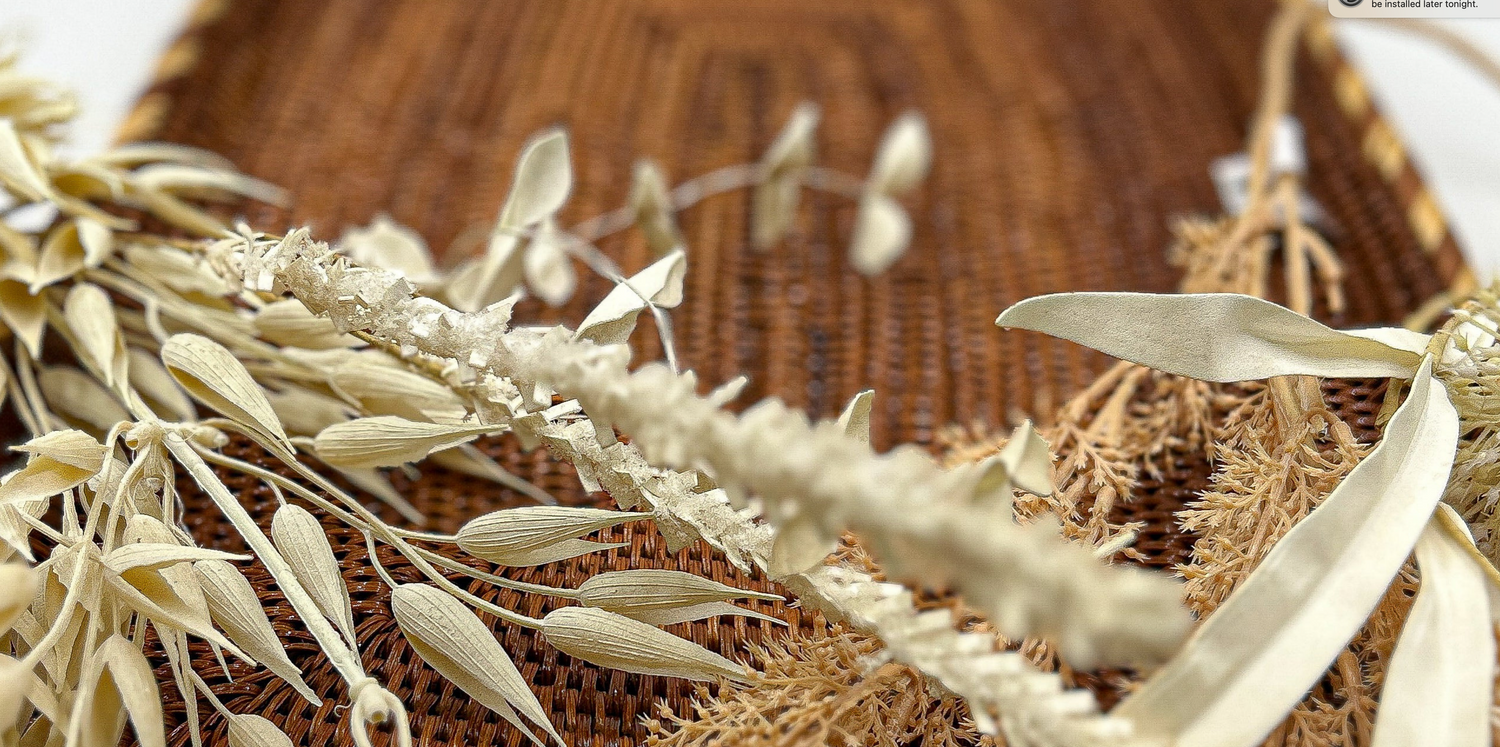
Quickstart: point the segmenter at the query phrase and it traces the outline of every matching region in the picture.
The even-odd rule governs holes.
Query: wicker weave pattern
[[[715,197],[682,216],[691,265],[685,305],[674,313],[680,355],[708,383],[748,372],[747,402],[769,394],[826,417],[861,388],[878,389],[874,443],[927,442],[950,421],[1002,423],[1019,411],[1044,419],[1109,363],[1105,357],[1037,335],[999,332],[991,322],[1005,306],[1034,294],[1073,289],[1170,291],[1179,275],[1164,259],[1169,216],[1219,210],[1206,167],[1213,158],[1240,149],[1256,93],[1256,57],[1273,1],[937,0],[931,3],[767,0],[431,3],[420,0],[333,0],[324,4],[235,0],[190,31],[201,60],[161,81],[148,97],[162,112],[134,134],[214,148],[249,172],[287,187],[298,200],[287,212],[252,207],[248,219],[267,230],[308,222],[325,238],[385,210],[443,247],[490,221],[507,187],[516,150],[531,131],[560,122],[572,128],[578,185],[564,217],[583,219],[621,204],[634,158],[654,156],[675,180],[759,157],[796,101],[822,105],[821,163],[861,174],[886,122],[910,106],[928,115],[938,151],[933,175],[910,204],[918,229],[910,255],[878,279],[859,279],[842,256],[854,209],[840,198],[808,192],[794,236],[766,254],[748,248],[748,194]],[[1347,324],[1394,321],[1447,284],[1459,267],[1450,242],[1428,253],[1406,221],[1411,190],[1394,187],[1362,154],[1366,127],[1335,104],[1336,53],[1301,60],[1296,110],[1306,127],[1312,190],[1334,219],[1329,234],[1349,267]],[[357,567],[365,549],[348,531],[333,530],[346,549],[366,661],[412,708],[414,734],[426,743],[522,744],[521,737],[420,664],[396,633],[379,587]],[[573,745],[633,744],[650,699],[664,696],[680,707],[688,690],[680,683],[603,672],[573,663],[519,632],[499,632]],[[1200,456],[1186,455],[1124,510],[1153,522],[1143,545],[1161,566],[1183,560],[1191,542],[1169,520],[1210,473]],[[331,703],[314,712],[261,672],[218,687],[232,709],[272,714],[300,744],[349,743]],[[596,566],[670,565],[741,583],[728,565],[697,548],[669,558],[647,525],[630,526],[631,550],[522,577],[572,584]],[[434,471],[412,486],[414,501],[448,527],[515,498],[493,487]],[[568,469],[500,442],[493,446],[505,463],[571,501],[585,502]],[[765,625],[723,621],[684,627],[694,639],[728,653],[766,633]],[[1371,437],[1371,386],[1334,383],[1329,392]],[[579,319],[608,289],[592,278],[568,307],[556,312],[526,304],[520,317]],[[599,247],[633,270],[648,261],[644,241],[632,232],[607,239]],[[297,651],[314,687],[338,691],[337,680],[308,644]],[[232,546],[224,527],[205,517],[197,528],[204,542]],[[244,493],[269,520],[269,497],[244,481]],[[289,610],[280,607],[279,628],[299,629]],[[215,742],[224,739],[219,719],[208,718]]]

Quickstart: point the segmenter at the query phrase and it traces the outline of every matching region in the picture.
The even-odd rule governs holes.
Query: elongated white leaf
[[[1207,381],[1234,382],[1288,375],[1358,378],[1365,377],[1411,378],[1421,356],[1360,335],[1340,332],[1268,301],[1243,295],[1225,294],[1070,293],[1041,296],[1020,302],[1004,312],[996,321],[1002,327],[1034,330],[1083,344],[1108,354],[1171,373]]]
[[[228,740],[230,747],[293,747],[294,744],[288,736],[266,718],[252,714],[235,714],[229,719]]]
[[[271,537],[275,546],[323,615],[340,628],[346,639],[352,644],[356,641],[351,601],[330,543],[320,522],[309,512],[293,504],[284,504],[273,515]]]
[[[195,334],[178,334],[171,337],[163,347],[161,356],[163,363],[185,390],[198,401],[291,450],[290,442],[264,392],[234,355],[217,342]]]
[[[162,710],[162,702],[151,665],[137,646],[119,635],[113,635],[99,649],[96,656],[102,670],[97,676],[101,678],[101,686],[116,689],[142,747],[165,747],[165,733]]]
[[[0,118],[0,183],[5,185],[31,200],[41,200],[52,194],[51,185],[32,159],[21,140],[13,122],[8,118]]]
[[[405,463],[419,461],[433,451],[449,448],[472,440],[480,435],[501,430],[494,425],[473,424],[451,425],[412,421],[391,415],[350,420],[332,425],[319,432],[313,444],[319,458],[331,466],[352,469],[398,466]]]
[[[74,430],[58,430],[37,437],[19,446],[13,447],[13,450],[37,456],[47,457],[67,465],[93,473],[101,470],[108,450],[97,440],[85,433]]]
[[[241,572],[231,564],[222,560],[205,560],[193,564],[199,575],[211,618],[232,642],[290,685],[314,706],[321,705],[321,700],[302,678],[300,671],[287,655],[285,647],[274,630],[254,589]]]
[[[857,394],[850,401],[839,417],[838,422],[846,434],[866,443],[870,441],[870,424],[874,395],[874,390],[864,390]]]
[[[155,163],[139,168],[131,174],[132,184],[148,190],[194,195],[204,192],[225,192],[241,195],[267,203],[277,205],[284,204],[287,198],[286,192],[273,184],[227,169],[218,169],[172,163]]]
[[[155,355],[138,348],[130,348],[127,352],[129,383],[161,417],[174,420],[186,421],[195,420],[196,412],[191,400]]]
[[[860,202],[850,246],[850,261],[857,271],[866,276],[878,274],[891,266],[906,250],[910,242],[912,231],[911,219],[900,205],[891,198],[881,194],[869,193]]]
[[[478,617],[450,594],[424,584],[403,584],[392,590],[391,608],[404,635],[423,660],[475,700],[498,714],[541,745],[516,714],[516,710],[542,728],[560,744],[565,743],[508,654]]]
[[[20,616],[31,604],[37,588],[38,582],[37,574],[29,567],[16,563],[0,563],[0,636],[4,636]]]
[[[1243,583],[1203,625],[1174,658],[1113,712],[1134,722],[1138,734],[1173,744],[1201,747],[1250,747],[1259,743],[1312,686],[1364,622],[1404,562],[1445,487],[1458,436],[1458,419],[1441,383],[1432,378],[1429,358],[1418,368],[1411,393],[1387,425],[1383,440],[1314,511],[1290,530]]]
[[[64,303],[64,317],[77,343],[79,357],[102,377],[107,385],[113,386],[116,382],[117,364],[124,364],[124,351],[112,304],[103,290],[89,283],[77,283],[69,290]]]
[[[998,456],[1012,482],[1021,489],[1036,495],[1049,495],[1053,489],[1050,447],[1029,420],[1013,431],[1010,439]]]
[[[239,555],[211,549],[153,542],[137,542],[116,548],[104,556],[104,565],[115,573],[122,575],[134,570],[157,570],[178,564],[210,560],[251,560],[249,555]]]
[[[257,311],[254,318],[255,329],[260,336],[279,345],[309,349],[330,349],[360,347],[365,343],[352,336],[340,333],[328,318],[314,315],[297,299],[283,299],[269,304]]]
[[[536,224],[559,210],[566,201],[572,187],[572,174],[567,133],[559,127],[538,133],[524,147],[518,159],[514,182],[505,206],[500,214],[499,225],[501,229],[514,229]]]
[[[1447,505],[1441,503],[1416,544],[1415,555],[1420,574],[1420,587],[1388,666],[1374,732],[1373,747],[1489,747],[1496,646],[1489,610],[1487,576],[1477,560],[1461,543],[1473,544],[1463,534],[1463,520]]]
[[[925,120],[919,112],[907,111],[895,120],[882,137],[868,181],[867,189],[886,195],[900,194],[913,188],[926,177],[931,165],[932,157],[931,136]]]
[[[465,551],[477,557],[510,566],[535,565],[602,549],[609,546],[575,539],[583,535],[628,521],[646,518],[641,514],[580,507],[548,506],[528,506],[495,511],[476,518],[465,524],[456,535],[457,542]]]
[[[49,499],[64,491],[78,486],[94,476],[97,470],[84,469],[43,456],[31,458],[26,466],[10,474],[4,484],[0,484],[0,505],[9,505],[37,499]]]
[[[0,319],[22,342],[33,358],[39,358],[41,354],[40,349],[42,336],[46,325],[46,305],[43,298],[31,292],[26,283],[13,280],[0,280]]]
[[[430,251],[420,234],[395,222],[389,215],[381,213],[366,227],[346,230],[337,247],[361,265],[395,271],[417,284],[432,282],[437,277]]]
[[[636,612],[678,608],[744,598],[780,601],[777,595],[736,588],[693,574],[680,571],[657,569],[636,569],[601,573],[591,577],[578,587],[578,598],[583,604],[637,618]]]
[[[675,677],[693,680],[713,680],[720,677],[738,681],[748,681],[745,667],[696,644],[661,630],[649,624],[603,610],[585,607],[562,607],[544,616],[542,630],[549,643],[564,653],[603,667],[637,673]]]
[[[671,252],[628,279],[629,285],[618,285],[593,309],[577,329],[574,339],[589,339],[601,344],[623,343],[633,331],[638,314],[647,307],[646,300],[659,307],[671,308],[680,304],[683,297],[683,281],[686,270],[685,254],[680,250]]]
[[[751,237],[755,249],[764,250],[781,241],[793,223],[800,194],[802,177],[814,159],[816,128],[820,118],[818,106],[804,101],[795,107],[783,128],[760,162],[762,180],[753,193]]]

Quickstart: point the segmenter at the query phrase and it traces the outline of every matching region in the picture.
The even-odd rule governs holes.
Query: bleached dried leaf
[[[117,375],[125,372],[124,348],[111,301],[103,290],[89,283],[77,283],[70,288],[64,303],[64,318],[77,343],[79,358],[102,377],[106,385],[114,386]]]
[[[497,233],[491,236],[483,256],[467,261],[454,270],[444,288],[444,295],[456,310],[472,312],[504,302],[520,289],[524,272],[522,262],[523,254],[519,237],[512,233]]]
[[[640,619],[648,613],[674,610],[745,598],[780,601],[779,595],[735,588],[698,575],[679,571],[655,569],[636,569],[601,573],[591,577],[578,587],[578,601],[585,605]]]
[[[290,442],[264,392],[234,355],[217,342],[202,336],[184,333],[171,336],[162,349],[161,357],[164,365],[177,381],[194,399],[291,450]]]
[[[432,282],[437,276],[430,251],[420,234],[395,222],[388,214],[380,213],[367,227],[348,229],[341,238],[337,247],[361,265],[394,271],[417,284]]]
[[[97,470],[84,469],[44,456],[33,457],[24,467],[9,474],[0,488],[0,506],[20,503],[33,500],[48,499],[62,492],[76,487],[93,477]]]
[[[115,573],[123,575],[136,570],[160,570],[177,564],[211,560],[250,560],[252,556],[235,554],[211,549],[155,542],[136,542],[115,548],[105,555],[103,560],[105,567]]]
[[[230,294],[230,289],[227,283],[205,266],[201,258],[170,246],[156,245],[130,244],[122,252],[131,265],[161,282],[170,288],[182,293],[199,293],[211,297],[220,297]]]
[[[385,359],[361,354],[336,367],[329,377],[337,391],[354,399],[368,412],[375,415],[393,415],[412,420],[438,420],[450,422],[461,419],[468,413],[463,402],[447,385],[397,365],[392,365]]]
[[[763,180],[757,186],[753,194],[751,235],[752,245],[759,250],[767,249],[781,240],[790,228],[796,213],[802,178],[814,157],[816,128],[820,117],[819,109],[813,104],[804,102],[794,108],[787,122],[760,162]]]
[[[906,250],[910,242],[912,231],[911,221],[905,210],[890,197],[872,192],[865,195],[860,201],[850,246],[850,261],[857,271],[866,276],[878,274],[890,267]]]
[[[567,239],[552,219],[543,220],[525,251],[523,261],[523,268],[527,284],[542,301],[551,306],[562,306],[572,295],[577,285],[577,278],[565,247]]]
[[[283,504],[273,515],[271,536],[275,545],[324,616],[340,628],[346,639],[352,645],[355,641],[353,614],[347,587],[340,574],[338,563],[322,525],[311,513],[293,504]]]
[[[412,421],[392,416],[377,416],[346,421],[329,426],[318,434],[314,443],[318,458],[331,466],[350,469],[390,467],[421,460],[434,451],[449,448],[500,429],[492,424],[442,424]]]
[[[31,686],[31,673],[19,660],[7,655],[0,655],[0,737],[7,736],[7,732],[30,712],[27,701]]]
[[[171,420],[190,421],[196,419],[196,411],[191,400],[155,355],[140,348],[129,348],[127,352],[129,383],[159,415]]]
[[[234,714],[228,721],[227,739],[230,747],[293,747],[293,741],[269,720],[253,714]]]
[[[42,245],[35,273],[29,285],[30,292],[36,293],[47,286],[74,275],[85,268],[87,259],[89,254],[82,242],[76,221],[70,221],[51,229]]]
[[[1170,373],[1208,381],[1231,382],[1301,374],[1335,378],[1391,377],[1409,379],[1420,361],[1420,356],[1365,336],[1338,331],[1271,302],[1245,295],[1219,294],[1068,293],[1034,297],[1010,307],[996,321],[1002,327],[1034,330],[1073,341],[1111,355]]]
[[[95,433],[103,434],[117,423],[133,419],[118,399],[95,378],[78,369],[69,367],[52,367],[44,369],[38,379],[38,385],[44,400],[53,411],[64,416],[74,423],[92,428]]]
[[[512,660],[487,627],[476,615],[450,594],[424,584],[404,584],[392,589],[391,608],[403,634],[423,660],[476,701],[495,712],[540,744],[517,715],[517,710],[533,723],[541,727],[560,744],[565,744]]]
[[[685,254],[677,249],[642,270],[628,280],[629,286],[617,285],[588,315],[575,332],[574,339],[588,339],[600,344],[613,344],[625,342],[633,330],[639,313],[647,307],[645,300],[661,308],[673,308],[681,303],[683,295],[683,282],[686,271]]]
[[[673,214],[667,182],[659,165],[648,159],[637,161],[633,170],[631,190],[628,203],[635,215],[635,220],[655,256],[660,257],[685,244]]]
[[[498,226],[502,229],[517,229],[536,224],[557,212],[567,200],[572,187],[572,174],[567,133],[559,127],[536,134],[524,147],[518,159],[514,181],[507,201],[500,214]]]
[[[838,418],[838,424],[843,429],[844,433],[865,443],[869,443],[870,437],[870,423],[874,394],[874,389],[868,389],[860,392],[853,397]]]
[[[781,578],[804,571],[823,562],[827,557],[837,550],[838,533],[827,528],[817,517],[804,515],[793,518],[780,524],[777,528],[771,554],[766,567],[767,572],[774,578]]]
[[[95,157],[97,162],[122,167],[130,167],[153,162],[166,162],[190,165],[213,169],[226,170],[234,168],[233,162],[211,151],[195,147],[163,142],[147,141],[119,145]]]
[[[13,122],[8,118],[0,118],[0,182],[30,200],[39,201],[45,199],[53,193],[50,183],[40,168],[33,161],[21,139]]]
[[[1432,378],[1430,357],[1418,368],[1409,396],[1389,422],[1382,441],[1319,506],[1281,538],[1253,572],[1200,628],[1175,657],[1114,711],[1132,721],[1141,737],[1179,744],[1238,746],[1258,744],[1305,694],[1363,624],[1406,559],[1445,488],[1458,436],[1458,419],[1441,383]]]
[[[97,267],[107,259],[113,251],[113,233],[110,228],[95,220],[81,217],[74,220],[78,240],[84,251],[84,262],[86,267]]]
[[[297,299],[284,299],[265,305],[254,314],[254,325],[259,336],[278,345],[308,349],[335,349],[361,346],[365,344],[357,338],[339,332],[327,317],[314,315]]]
[[[313,436],[331,425],[349,420],[356,413],[349,405],[340,400],[299,387],[288,387],[281,391],[267,391],[267,398],[287,431],[292,434]]]
[[[867,182],[867,189],[886,195],[896,195],[908,191],[925,179],[932,163],[932,147],[931,136],[924,117],[919,112],[909,111],[902,114],[886,131],[878,148],[873,166]]]
[[[639,611],[626,616],[638,621],[659,627],[723,616],[740,616],[786,626],[786,622],[772,616],[726,602],[709,602],[685,607]]]
[[[254,589],[241,572],[231,564],[222,560],[205,560],[194,563],[194,567],[202,581],[202,587],[211,619],[238,647],[290,685],[314,706],[321,705],[321,700],[302,678],[300,671],[287,655],[285,647],[274,630]]]
[[[1028,419],[1013,431],[1009,440],[998,456],[1011,481],[1022,490],[1040,496],[1047,496],[1053,491],[1052,460],[1049,445]]]
[[[40,348],[42,336],[46,326],[46,305],[43,298],[31,292],[27,284],[18,280],[0,280],[0,320],[19,338],[33,358],[39,358],[41,354]]]
[[[471,555],[506,566],[525,566],[551,562],[619,545],[590,542],[575,539],[589,533],[625,522],[645,518],[640,514],[579,507],[551,506],[526,506],[492,512],[473,519],[464,525],[456,535],[458,545]],[[553,551],[569,553],[558,558]]]
[[[107,450],[98,440],[81,431],[71,430],[59,430],[44,434],[12,449],[35,456],[47,457],[63,464],[93,473],[97,472],[102,468]]]
[[[1490,716],[1493,700],[1496,645],[1489,607],[1489,580],[1466,535],[1462,517],[1441,502],[1416,543],[1415,554],[1421,580],[1416,600],[1405,622],[1387,668],[1373,739],[1373,747],[1394,747],[1400,745],[1427,745],[1431,747],[1487,747],[1490,743]]]
[[[37,573],[27,566],[16,563],[0,563],[0,636],[6,635],[19,617],[30,605],[35,597],[38,586]]]
[[[145,190],[191,196],[210,195],[222,192],[248,197],[268,204],[281,205],[287,201],[287,193],[277,186],[229,169],[221,169],[175,163],[154,163],[135,170],[131,175],[132,185]]]
[[[542,630],[549,644],[569,655],[603,667],[635,673],[711,681],[720,677],[741,682],[748,681],[746,669],[741,665],[691,642],[668,633],[648,624],[604,610],[586,607],[562,607],[547,614],[542,620]]]
[[[93,676],[100,679],[95,694],[96,707],[101,696],[112,690],[117,693],[142,747],[165,747],[165,732],[162,709],[162,702],[151,665],[137,646],[117,633],[111,636],[98,650],[96,655],[97,667]],[[113,722],[114,716],[110,709],[93,712],[91,720],[102,725]]]

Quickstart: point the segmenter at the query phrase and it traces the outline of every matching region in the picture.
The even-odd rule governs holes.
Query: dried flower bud
[[[472,440],[479,435],[502,430],[493,425],[450,425],[411,421],[391,415],[351,420],[331,425],[319,433],[314,441],[314,448],[319,459],[333,467],[352,469],[398,466],[405,463],[419,461],[434,451],[449,448]]]
[[[516,715],[516,710],[545,730],[560,744],[564,742],[510,657],[487,627],[476,615],[450,594],[425,584],[404,584],[392,589],[391,608],[404,635],[422,659],[479,703],[492,710],[530,736],[530,731]]]
[[[164,364],[178,382],[193,398],[244,426],[291,450],[290,442],[264,392],[237,358],[219,343],[202,336],[184,333],[172,336],[163,347],[161,355]]]
[[[338,626],[351,646],[356,642],[351,602],[336,559],[323,527],[311,513],[294,504],[283,504],[273,516],[271,535],[276,547],[324,616]]]
[[[639,621],[600,609],[584,607],[562,607],[544,616],[542,630],[549,643],[564,653],[603,667],[636,673],[712,681],[720,677],[743,682],[749,680],[745,667],[696,644]]]
[[[523,566],[538,565],[623,545],[623,543],[601,543],[577,539],[583,535],[628,521],[645,518],[638,514],[590,508],[555,506],[529,506],[495,511],[476,518],[465,524],[456,535],[458,543],[465,551],[477,557],[507,566]]]
[[[602,573],[591,577],[577,588],[579,601],[586,605],[633,617],[635,612],[675,608],[745,598],[780,601],[781,597],[774,594],[735,588],[695,574],[671,570],[637,569]]]

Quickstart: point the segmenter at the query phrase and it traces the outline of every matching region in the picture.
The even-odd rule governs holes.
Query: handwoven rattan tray
[[[749,248],[746,192],[712,198],[682,215],[690,264],[686,303],[673,313],[679,355],[709,383],[748,373],[747,401],[773,394],[818,416],[832,416],[857,390],[877,390],[873,440],[878,449],[910,441],[927,444],[950,422],[1005,424],[1021,413],[1044,421],[1111,362],[1071,344],[995,328],[993,320],[1007,305],[1038,293],[1080,289],[1171,291],[1179,274],[1165,259],[1170,217],[1221,211],[1207,170],[1212,159],[1241,149],[1257,92],[1257,55],[1274,0],[1003,0],[937,0],[929,3],[771,0],[508,2],[206,0],[121,134],[124,139],[161,139],[210,148],[295,196],[289,210],[250,207],[247,220],[266,231],[309,223],[325,239],[386,211],[441,249],[491,220],[508,186],[513,159],[528,134],[555,123],[571,128],[578,182],[564,218],[581,220],[623,204],[634,159],[655,157],[674,181],[759,157],[797,101],[821,105],[820,163],[861,174],[884,126],[905,108],[920,109],[931,124],[936,150],[933,174],[909,204],[917,226],[912,249],[891,271],[866,280],[843,257],[854,206],[830,195],[809,194],[791,239],[763,254]],[[1310,191],[1329,214],[1329,236],[1348,267],[1346,325],[1396,321],[1465,274],[1443,218],[1320,20],[1299,59],[1294,111],[1306,129]],[[408,704],[415,738],[425,744],[522,745],[523,737],[422,664],[397,633],[381,585],[368,576],[359,535],[329,522],[353,589],[365,664]],[[525,632],[495,628],[571,745],[634,744],[653,700],[664,697],[681,711],[692,690],[684,683],[596,669],[559,654]],[[332,700],[315,710],[269,674],[235,665],[233,684],[214,668],[204,673],[233,710],[270,716],[300,744],[345,745],[351,741]],[[1139,544],[1155,566],[1183,561],[1193,539],[1177,530],[1171,515],[1204,486],[1210,467],[1194,454],[1139,486],[1137,502],[1119,509],[1152,522]],[[700,546],[669,556],[648,524],[623,529],[631,548],[519,575],[574,585],[597,567],[672,566],[764,589]],[[522,498],[488,483],[431,470],[403,487],[440,529]],[[569,468],[501,439],[488,445],[504,464],[572,503],[608,500],[583,495]],[[680,626],[693,639],[731,656],[776,629],[736,618]],[[314,688],[336,693],[342,686],[284,603],[272,610]],[[1373,438],[1376,386],[1336,381],[1325,388],[1360,435]],[[610,286],[595,277],[561,311],[523,304],[522,318],[579,320]],[[641,236],[627,231],[599,245],[629,271],[650,256]],[[229,549],[238,542],[209,510],[193,525],[201,542]],[[225,476],[267,524],[274,503],[263,487]],[[206,735],[222,744],[225,726],[205,708]],[[168,718],[181,723],[182,705],[168,685]],[[777,606],[792,626],[822,624]],[[279,596],[265,574],[255,577],[269,600]]]

